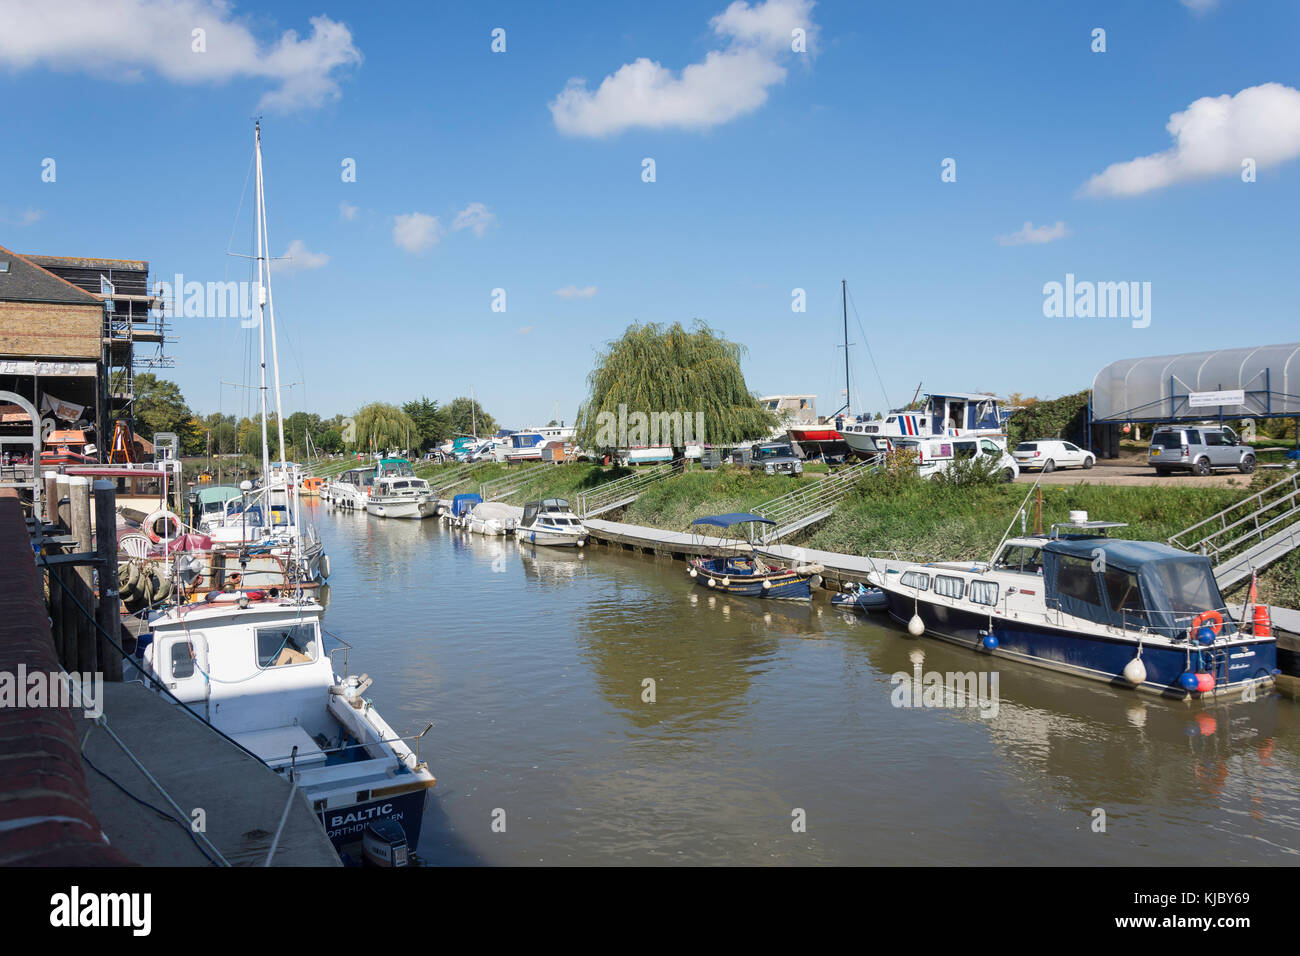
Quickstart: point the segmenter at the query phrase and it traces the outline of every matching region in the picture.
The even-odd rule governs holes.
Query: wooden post
[[[87,565],[76,566],[68,576],[68,581],[73,587],[73,595],[86,611],[76,609],[74,618],[77,650],[77,670],[83,673],[94,673],[99,670],[97,648],[96,632],[90,615],[93,611],[91,568]],[[92,543],[90,509],[90,488],[88,478],[73,475],[67,482],[69,502],[69,529],[75,540],[73,550],[77,553],[87,553],[91,551]]]
[[[121,644],[121,620],[118,590],[118,550],[116,526],[115,487],[112,481],[101,479],[94,482],[96,529],[96,551],[98,556],[99,596],[96,611],[96,619],[102,629]],[[104,638],[102,634],[98,634],[99,656],[105,679],[111,681],[121,681],[123,677],[123,664],[120,654]]]
[[[64,500],[68,497],[69,476],[60,474],[56,478],[56,509],[57,521],[66,529],[70,529],[70,513],[69,504]]]
[[[75,575],[68,566],[60,566],[53,572],[58,578],[58,583],[51,582],[52,600],[57,600],[60,605],[58,620],[61,627],[55,637],[55,645],[63,659],[65,668],[70,671],[79,669],[79,647],[77,639],[77,627],[78,611],[73,599],[72,585]],[[69,488],[69,477],[58,473],[55,477],[55,490],[53,498],[54,523],[59,524],[61,534],[69,529],[71,523],[70,506],[67,500]]]
[[[57,508],[58,504],[57,481],[57,472],[50,471],[43,474],[44,488],[44,516],[46,523],[52,524],[57,521]]]

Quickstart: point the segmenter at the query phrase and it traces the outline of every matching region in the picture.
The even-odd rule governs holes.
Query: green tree
[[[489,436],[497,431],[498,426],[494,418],[486,413],[476,400],[464,396],[453,399],[446,407],[450,437],[474,434],[481,436]]]
[[[406,402],[402,407],[403,412],[408,415],[415,424],[417,430],[413,434],[412,440],[416,445],[417,450],[422,452],[444,441],[450,436],[451,429],[447,409],[440,409],[437,402],[423,396],[419,399]]]
[[[380,452],[391,449],[408,447],[408,436],[413,443],[418,437],[418,428],[409,415],[393,404],[376,402],[364,406],[355,415],[356,448]]]
[[[178,385],[149,373],[141,373],[134,378],[135,400],[131,411],[136,434],[151,440],[159,433],[170,432],[178,434],[182,455],[194,455],[204,451],[205,440],[200,423],[188,406]]]
[[[620,339],[609,343],[588,378],[589,398],[580,409],[576,425],[577,442],[588,448],[611,447],[607,441],[610,421],[618,421],[621,405],[627,415],[678,415],[695,423],[698,412],[703,414],[704,434],[693,439],[719,445],[761,438],[777,425],[777,417],[762,406],[746,385],[740,365],[745,347],[724,339],[698,320],[689,331],[678,322],[668,327],[658,324],[633,324]],[[681,454],[681,437],[671,436]]]

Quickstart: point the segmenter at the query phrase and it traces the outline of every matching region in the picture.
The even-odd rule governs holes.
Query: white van
[[[924,478],[932,478],[949,470],[954,462],[971,459],[979,455],[987,456],[993,460],[1002,473],[1003,481],[1010,482],[1020,475],[1019,467],[1015,459],[1007,453],[1005,446],[992,439],[981,437],[959,438],[938,437],[918,439],[893,439],[894,449],[913,451],[917,456],[918,474]]]

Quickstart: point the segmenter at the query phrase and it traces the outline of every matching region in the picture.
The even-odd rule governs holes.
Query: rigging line
[[[250,162],[245,181],[241,190],[241,194],[236,214],[235,221],[232,225],[232,231],[228,241],[227,252],[227,257],[230,257],[234,235],[237,230],[248,183],[253,168],[254,158],[250,156]],[[229,279],[229,263],[227,258],[226,269],[226,278]]]
[[[849,303],[852,304],[858,326],[863,337],[865,347],[881,388],[882,395],[885,399],[887,409],[892,407],[889,401],[885,387],[868,340],[851,292],[848,292]]]

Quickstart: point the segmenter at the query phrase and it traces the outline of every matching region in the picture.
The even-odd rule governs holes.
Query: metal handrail
[[[815,483],[794,490],[757,506],[753,511],[777,522],[776,531],[783,522],[813,514],[837,502],[861,479],[878,471],[883,459],[883,455],[876,455],[847,468],[830,474]]]
[[[507,474],[479,484],[479,493],[485,501],[490,500],[489,492],[494,496],[503,496],[516,490],[531,479],[531,475],[548,464],[542,461],[537,463],[520,467],[518,471],[512,474]],[[511,482],[516,482],[515,486],[503,491],[499,490]]]
[[[1248,535],[1224,545],[1216,545],[1213,539],[1252,520],[1259,531],[1259,516],[1272,509],[1282,506],[1300,496],[1300,475],[1293,475],[1280,481],[1189,527],[1168,538],[1167,544],[1187,550],[1199,549],[1201,554],[1206,554],[1208,550],[1217,555],[1247,540]],[[1193,543],[1185,544],[1180,540],[1192,532],[1216,520],[1220,521],[1221,527]],[[1251,503],[1256,505],[1255,509],[1227,524],[1227,515]],[[1266,503],[1263,497],[1289,483],[1293,485],[1292,490]],[[1277,516],[1263,527],[1267,527],[1279,520],[1300,511],[1300,505],[1293,502],[1288,510]]]
[[[676,473],[679,467],[686,459],[682,458],[656,465],[644,470],[605,483],[590,491],[577,496],[578,514],[584,516],[592,510],[598,508],[627,496],[634,491],[638,493],[646,486]]]

